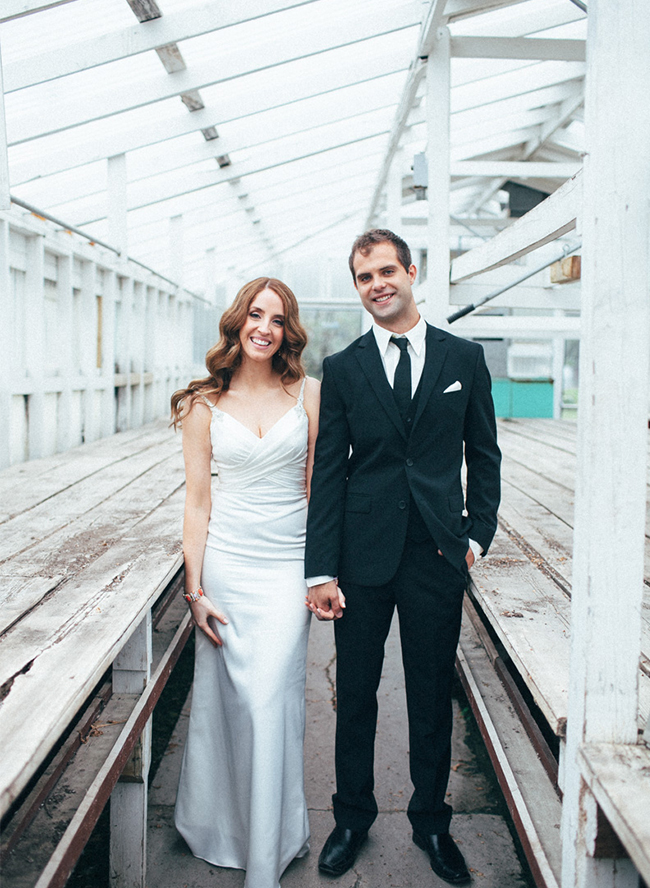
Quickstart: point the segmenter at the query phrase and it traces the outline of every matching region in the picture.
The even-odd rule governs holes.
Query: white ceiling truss
[[[183,232],[184,284],[199,293],[204,288],[207,251],[223,279],[268,269],[276,257],[302,252],[345,254],[352,238],[368,224],[385,224],[388,181],[402,181],[403,213],[418,216],[411,171],[414,155],[427,151],[427,57],[435,52],[441,27],[450,33],[450,212],[453,224],[467,229],[493,218],[496,227],[509,224],[499,189],[510,180],[551,194],[581,167],[586,15],[573,0],[247,0],[22,0],[3,0],[0,9],[0,41],[4,95],[0,111],[0,191],[87,232],[165,274],[170,272],[169,238]]]

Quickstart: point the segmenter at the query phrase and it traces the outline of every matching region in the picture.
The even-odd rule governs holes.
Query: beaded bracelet
[[[199,586],[196,592],[188,592],[184,593],[184,597],[187,602],[191,603],[199,601],[204,594],[203,589]]]

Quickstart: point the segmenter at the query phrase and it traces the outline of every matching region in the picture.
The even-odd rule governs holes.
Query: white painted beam
[[[525,1],[523,0],[448,0],[445,9],[445,18],[448,22],[483,14],[490,11],[516,5]]]
[[[180,195],[198,191],[303,159],[362,142],[368,142],[385,137],[387,133],[379,129],[380,124],[374,119],[363,121],[359,118],[355,131],[347,127],[328,134],[323,127],[322,138],[315,137],[313,132],[287,140],[282,140],[265,152],[258,151],[249,159],[230,167],[220,169],[215,165],[214,171],[200,171],[191,179],[186,171],[168,174],[132,184],[128,190],[128,211],[159,203]],[[78,226],[86,225],[106,217],[105,201],[93,201],[89,206],[90,215],[82,221],[74,213]],[[66,213],[61,208],[61,215]]]
[[[475,313],[464,317],[445,328],[457,335],[468,338],[483,338],[550,339],[559,336],[569,339],[580,339],[580,317],[526,316],[507,316],[481,315]]]
[[[126,156],[122,154],[108,158],[107,165],[108,202],[109,241],[122,255],[126,256],[128,251],[127,204],[127,179]]]
[[[312,72],[310,76],[308,63],[299,63],[299,70],[294,71],[292,66],[285,76],[274,80],[273,90],[246,83],[239,86],[234,82],[216,105],[209,105],[190,114],[183,111],[173,112],[161,106],[160,118],[135,127],[125,128],[116,127],[101,138],[86,135],[86,130],[81,126],[75,134],[75,150],[54,150],[49,147],[47,138],[43,140],[43,149],[35,156],[24,160],[19,149],[10,154],[11,181],[18,184],[84,165],[116,154],[132,151],[245,117],[250,117],[277,108],[287,107],[296,102],[312,99],[332,91],[374,82],[379,93],[384,89],[382,79],[403,70],[402,62],[390,55],[373,53],[365,60],[361,69],[357,62],[333,68],[320,74]]]
[[[562,163],[526,161],[476,161],[469,160],[465,161],[456,161],[451,164],[451,176],[477,176],[515,178],[556,178],[564,180],[574,176],[581,167],[581,163]]]
[[[9,144],[16,144],[75,127],[88,122],[108,117],[177,95],[303,59],[338,48],[364,42],[376,37],[412,27],[419,22],[420,8],[418,3],[409,0],[381,15],[369,19],[367,13],[354,15],[338,20],[336,29],[325,29],[319,24],[301,31],[301,39],[297,43],[293,34],[287,34],[284,40],[266,41],[263,54],[258,46],[238,46],[230,53],[221,57],[217,66],[211,61],[175,73],[141,80],[135,90],[132,85],[114,86],[95,94],[92,102],[81,106],[75,101],[63,101],[37,115],[30,112],[17,118],[9,125]]]
[[[426,309],[426,318],[438,327],[448,312],[449,304],[450,221],[449,215],[450,149],[450,34],[447,26],[438,29],[427,63],[427,92],[426,101],[427,121],[428,199]]]
[[[3,0],[0,10],[0,22],[7,21],[34,13],[66,4],[74,0]]]
[[[508,263],[567,233],[576,227],[576,218],[581,206],[581,173],[578,173],[553,194],[506,229],[484,244],[460,256],[452,262],[451,279],[452,283],[467,279],[488,270]]]
[[[11,92],[144,52],[152,50],[281,11],[310,3],[315,0],[247,0],[246,5],[237,0],[221,0],[218,4],[203,1],[192,7],[126,28],[114,29],[88,40],[69,43],[55,50],[26,57],[6,67],[6,91]]]
[[[584,40],[498,37],[454,37],[451,41],[451,56],[458,58],[488,58],[569,61],[585,62],[586,45]]]
[[[11,205],[10,196],[10,184],[8,160],[8,152],[4,98],[2,57],[0,51],[0,210],[9,210]]]

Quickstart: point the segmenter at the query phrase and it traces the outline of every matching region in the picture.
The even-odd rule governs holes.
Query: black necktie
[[[408,340],[404,337],[397,338],[392,336],[390,341],[399,347],[401,353],[395,372],[393,388],[394,396],[402,419],[405,420],[408,412],[411,400],[411,360],[408,351]]]

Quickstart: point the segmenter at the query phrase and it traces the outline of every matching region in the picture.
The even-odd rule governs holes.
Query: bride
[[[245,285],[220,320],[220,340],[205,356],[209,377],[194,381],[171,397],[173,424],[182,424],[186,480],[186,500],[183,533],[186,595],[198,630],[191,715],[175,810],[175,825],[195,855],[217,866],[246,869],[245,888],[277,888],[285,866],[308,851],[309,830],[303,780],[304,696],[309,612],[306,608],[303,562],[307,499],[318,422],[319,382],[305,376],[300,356],[307,342],[294,293],[278,279],[259,278]]]

